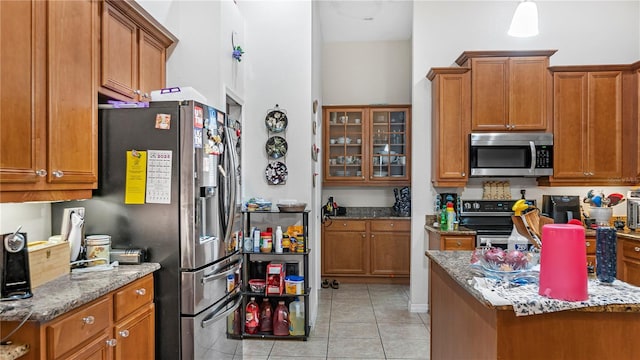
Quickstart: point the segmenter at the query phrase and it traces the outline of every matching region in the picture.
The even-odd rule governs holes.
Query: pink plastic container
[[[585,232],[582,226],[566,224],[548,224],[543,227],[542,246],[540,257],[540,271],[539,294],[550,298],[568,301],[582,301],[588,299],[587,282],[587,265],[585,243]]]

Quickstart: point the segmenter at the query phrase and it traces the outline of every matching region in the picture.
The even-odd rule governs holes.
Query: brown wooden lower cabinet
[[[155,316],[153,282],[153,275],[150,274],[108,294],[45,323],[28,322],[12,337],[16,343],[26,343],[30,345],[30,351],[20,360],[39,359],[118,360],[122,359],[155,360]],[[3,322],[0,327],[1,333],[13,330],[19,322]],[[117,309],[118,298],[127,307],[125,311]]]
[[[624,239],[619,239],[617,246],[617,278],[628,283],[636,286],[640,286],[640,240]]]
[[[377,282],[392,283],[408,283],[410,271],[410,247],[411,243],[410,220],[400,220],[394,219],[374,220],[334,219],[323,223],[322,232],[322,277],[339,279],[348,282],[362,282],[373,283]]]
[[[447,235],[432,231],[428,231],[429,243],[429,250],[474,250],[476,246],[476,239],[474,235]]]

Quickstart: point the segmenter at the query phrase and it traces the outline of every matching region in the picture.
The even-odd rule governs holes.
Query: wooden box
[[[62,242],[56,243],[45,241],[30,243],[28,247],[31,288],[35,288],[51,280],[70,272],[70,247],[68,242]]]

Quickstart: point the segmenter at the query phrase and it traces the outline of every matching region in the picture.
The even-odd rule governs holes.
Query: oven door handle
[[[531,166],[529,171],[532,175],[535,171],[535,169],[537,165],[536,152],[536,147],[534,142],[533,141],[529,141],[529,144],[531,152]]]
[[[219,306],[215,309],[202,320],[200,325],[203,329],[213,324],[221,319],[226,317],[236,310],[242,302],[242,296],[240,296],[240,293],[236,293],[233,297],[231,297],[225,301]],[[228,309],[221,313],[219,312],[222,310],[231,302],[234,304]]]
[[[228,264],[222,269],[229,268],[224,271],[216,271],[212,273],[205,275],[201,280],[202,284],[220,279],[221,278],[225,278],[229,275],[234,273],[240,268],[240,264],[242,264],[242,257],[233,261]]]

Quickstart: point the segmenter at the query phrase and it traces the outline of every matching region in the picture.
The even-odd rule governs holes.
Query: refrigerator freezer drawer
[[[242,301],[242,296],[238,293],[226,297],[220,303],[193,317],[185,316],[181,316],[181,359],[205,360],[229,358],[234,356],[236,346],[229,347],[229,340],[226,338],[227,316],[233,313],[240,305]]]
[[[237,254],[197,271],[181,273],[181,314],[186,315],[194,315],[199,313],[222,299],[227,291],[227,284],[226,279],[228,275],[238,273],[242,262],[242,257]]]

